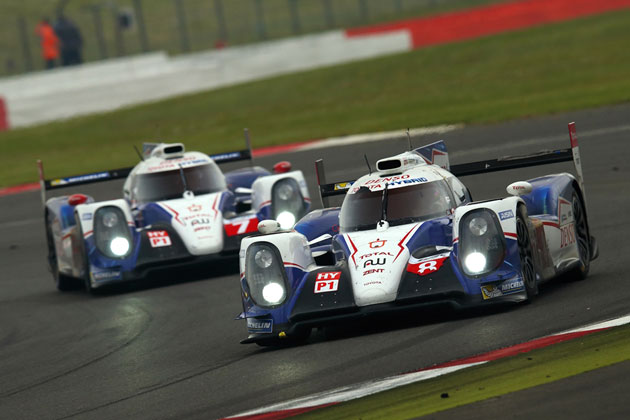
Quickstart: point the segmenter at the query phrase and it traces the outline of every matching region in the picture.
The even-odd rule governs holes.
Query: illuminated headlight
[[[282,229],[289,229],[293,227],[295,223],[296,219],[294,215],[290,212],[286,211],[284,211],[277,216],[277,221]]]
[[[459,225],[459,235],[458,256],[461,267],[466,275],[475,277],[485,275],[499,268],[503,262],[506,254],[506,247],[502,228],[497,216],[491,209],[476,209],[465,214],[462,218]]]
[[[263,248],[256,252],[254,259],[257,265],[261,268],[266,268],[270,267],[273,261],[273,257],[272,253],[268,250]]]
[[[129,241],[123,237],[116,237],[112,239],[110,245],[110,249],[113,254],[118,257],[123,256],[129,251],[130,245]]]
[[[274,282],[268,284],[263,287],[262,292],[263,297],[265,301],[272,305],[277,304],[283,300],[285,295],[285,290],[283,286],[278,283]]]
[[[473,234],[477,236],[481,236],[485,234],[487,232],[488,228],[488,224],[486,220],[484,218],[480,217],[474,217],[470,222],[468,226],[470,230]]]
[[[478,252],[473,252],[465,257],[464,264],[466,265],[467,271],[473,274],[477,274],[483,272],[486,266],[486,257],[482,253]]]
[[[115,206],[105,206],[96,210],[94,217],[94,222],[93,226],[95,242],[97,248],[101,253],[107,257],[116,259],[126,257],[131,250],[133,238],[124,213],[121,209]]]
[[[264,242],[258,242],[250,245],[247,250],[245,265],[245,275],[249,294],[256,305],[267,308],[274,307],[283,303],[287,298],[287,279],[282,258],[276,247],[272,244]]]

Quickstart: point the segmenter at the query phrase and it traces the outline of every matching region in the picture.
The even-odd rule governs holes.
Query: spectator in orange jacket
[[[36,28],[36,32],[40,39],[41,40],[42,56],[45,62],[46,69],[54,68],[59,55],[59,40],[55,32],[48,19],[44,17]]]

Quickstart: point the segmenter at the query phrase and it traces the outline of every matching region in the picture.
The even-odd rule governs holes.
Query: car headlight
[[[282,229],[289,229],[293,227],[296,221],[296,218],[294,214],[288,211],[284,211],[278,215],[276,219]]]
[[[256,252],[254,259],[257,265],[261,268],[266,268],[270,267],[273,262],[273,254],[268,250],[263,248]]]
[[[282,285],[278,283],[273,282],[264,286],[262,290],[262,294],[264,299],[268,302],[272,304],[278,304],[284,299],[285,289]]]
[[[130,243],[126,238],[122,237],[116,237],[111,240],[110,245],[110,249],[113,254],[117,256],[124,256],[128,251],[130,247]]]
[[[462,268],[465,274],[471,276],[480,276],[491,272],[498,268],[505,258],[505,243],[500,223],[495,213],[487,209],[478,209],[465,214],[460,221],[459,230],[459,249],[458,253]]]
[[[120,208],[113,206],[100,207],[95,213],[93,227],[96,246],[101,253],[110,258],[123,258],[127,256],[131,249],[132,237],[124,214]]]
[[[477,236],[481,236],[485,234],[486,233],[488,228],[488,224],[486,220],[484,218],[480,217],[475,217],[470,220],[470,221],[468,225],[470,230],[473,234]]]
[[[304,215],[306,210],[303,197],[297,181],[293,178],[284,178],[275,182],[272,188],[272,214],[274,219],[280,223],[282,229],[289,229],[293,227],[296,221]]]
[[[482,253],[478,252],[472,252],[465,257],[464,262],[466,267],[470,273],[477,274],[483,272],[486,266],[486,257]]]
[[[245,274],[247,285],[249,289],[249,294],[254,302],[259,306],[265,308],[271,308],[281,304],[286,300],[288,291],[286,275],[281,257],[276,247],[270,243],[262,242],[258,242],[249,246],[247,250],[245,265]]]

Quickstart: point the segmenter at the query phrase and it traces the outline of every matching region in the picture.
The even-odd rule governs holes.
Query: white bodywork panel
[[[248,248],[252,243],[264,241],[275,245],[280,253],[284,267],[294,267],[299,268],[305,271],[309,271],[316,267],[307,240],[305,236],[295,231],[286,232],[266,235],[263,237],[257,236],[247,237],[242,240],[239,255],[239,266],[241,275],[248,275],[245,272],[245,260]]]
[[[280,174],[276,174],[258,178],[252,183],[252,207],[255,211],[259,211],[263,207],[271,203],[272,197],[272,188],[275,182],[285,178],[292,178],[296,180],[299,186],[303,198],[310,200],[310,197],[306,183],[302,172],[298,170]]]
[[[392,227],[380,232],[373,230],[349,233],[342,235],[351,251],[348,261],[355,301],[358,306],[363,306],[395,301],[400,281],[410,257],[410,252],[406,245],[422,223]]]

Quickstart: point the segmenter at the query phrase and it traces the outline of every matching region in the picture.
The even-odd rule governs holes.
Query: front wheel
[[[521,273],[527,297],[526,296],[526,301],[531,301],[538,293],[538,285],[536,281],[536,275],[533,256],[531,240],[530,239],[530,231],[527,225],[527,213],[525,207],[521,205],[517,208],[517,218],[516,222],[517,232],[517,239],[521,268]]]

